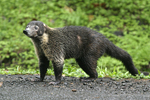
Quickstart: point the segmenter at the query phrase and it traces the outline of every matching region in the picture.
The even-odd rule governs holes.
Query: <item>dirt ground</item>
[[[35,82],[31,81],[40,77],[37,75],[0,75],[0,100],[150,100],[150,79],[138,79],[140,80],[134,79],[125,79],[117,80],[117,81],[110,78],[99,78],[96,80],[92,82],[81,82],[79,78],[71,77],[63,77],[62,79],[62,83],[58,85],[50,85],[49,82],[54,81],[54,76],[46,76],[44,82]]]

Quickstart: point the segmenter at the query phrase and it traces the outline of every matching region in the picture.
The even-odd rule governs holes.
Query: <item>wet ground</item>
[[[0,75],[0,100],[150,100],[150,79],[138,79],[140,80],[134,79],[125,79],[117,80],[117,81],[110,78],[99,78],[96,80],[92,82],[81,82],[79,78],[71,77],[63,77],[62,79],[62,83],[58,85],[50,85],[49,82],[54,81],[54,76],[46,76],[44,82],[34,82],[32,81],[40,77],[37,75]]]

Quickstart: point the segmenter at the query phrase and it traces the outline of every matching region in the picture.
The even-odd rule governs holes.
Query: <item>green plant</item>
[[[150,29],[150,17],[149,19],[150,13],[149,9],[150,5],[150,0],[110,0],[73,0],[72,1],[66,0],[50,0],[52,1],[44,0],[40,0],[32,1],[32,3],[28,0],[1,0],[0,7],[0,23],[1,21],[0,28],[0,72],[4,74],[16,74],[39,73],[38,68],[38,60],[35,54],[33,46],[29,38],[26,37],[22,32],[28,22],[32,20],[38,20],[42,21],[46,24],[51,27],[61,27],[71,25],[86,26],[100,32],[106,36],[110,40],[115,44],[126,51],[130,54],[136,67],[140,70],[150,71],[149,68],[150,64],[150,56],[148,56],[150,51],[149,46],[150,48],[150,33],[149,35]],[[115,59],[111,58],[105,55],[98,60],[97,69],[100,77],[110,76],[111,77],[117,77],[128,78],[133,76],[127,74],[122,63]],[[70,59],[65,61],[64,70],[63,74],[67,76],[73,76],[82,77],[87,75],[79,67],[76,63],[74,59]],[[113,33],[117,31],[122,32],[124,36],[117,36]],[[53,75],[53,68],[48,69],[48,74]],[[149,77],[143,77],[148,78]]]

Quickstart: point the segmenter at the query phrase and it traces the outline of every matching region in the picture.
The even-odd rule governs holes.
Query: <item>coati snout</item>
[[[29,35],[28,34],[27,30],[23,30],[23,32],[25,35]]]

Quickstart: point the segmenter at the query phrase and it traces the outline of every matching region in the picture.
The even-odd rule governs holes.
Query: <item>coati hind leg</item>
[[[96,69],[97,65],[97,59],[96,59],[91,56],[87,56],[89,57],[84,57],[76,59],[76,60],[79,65],[89,76],[89,78],[82,80],[85,81],[92,81],[92,80],[97,78],[98,76]]]

